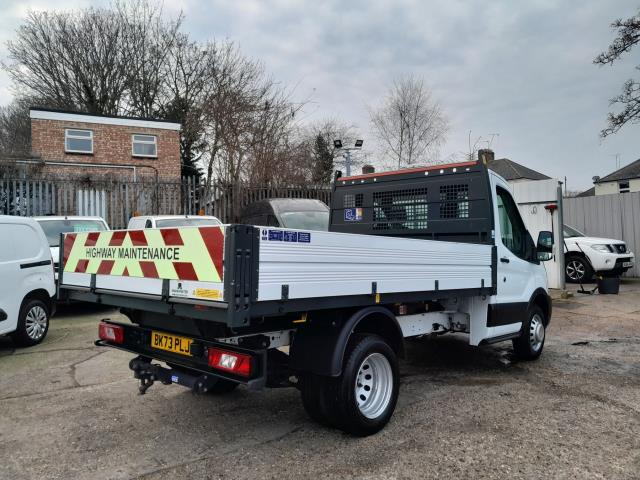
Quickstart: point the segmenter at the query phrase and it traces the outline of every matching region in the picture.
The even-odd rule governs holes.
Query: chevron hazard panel
[[[207,282],[223,282],[224,228],[215,226],[193,227],[121,231],[84,232],[65,235],[63,255],[64,272],[82,273],[117,276]]]

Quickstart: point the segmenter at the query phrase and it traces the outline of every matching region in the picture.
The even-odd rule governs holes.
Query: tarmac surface
[[[389,425],[380,434],[360,439],[316,425],[304,413],[297,390],[289,388],[256,392],[241,388],[226,396],[196,396],[183,387],[155,385],[142,397],[127,365],[131,354],[93,346],[100,318],[117,318],[120,314],[88,305],[67,306],[52,321],[48,337],[40,346],[16,350],[9,339],[0,337],[0,475],[1,479],[248,478],[428,478],[627,479],[640,478],[640,280],[625,280],[620,295],[579,296],[556,301],[544,353],[538,361],[527,363],[512,362],[510,342],[481,348],[469,347],[464,336],[446,336],[407,342],[408,355],[401,365],[402,381],[397,409]]]

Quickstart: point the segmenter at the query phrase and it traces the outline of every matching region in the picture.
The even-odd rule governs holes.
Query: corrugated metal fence
[[[330,189],[320,187],[298,188],[286,188],[230,187],[216,184],[209,185],[199,182],[194,178],[185,178],[180,182],[169,183],[161,182],[78,181],[64,180],[39,180],[20,178],[0,178],[0,214],[25,216],[56,215],[86,215],[103,217],[113,229],[126,228],[129,219],[133,214],[152,215],[196,214],[202,210],[209,215],[215,215],[224,222],[236,222],[242,207],[253,201],[270,198],[313,198],[329,203],[331,193]]]
[[[565,224],[572,226],[590,236],[618,239],[625,241],[628,247],[637,256],[640,249],[640,192],[604,195],[585,197],[565,198],[563,202],[564,207],[563,211]],[[628,271],[624,276],[640,277],[640,266],[637,258],[634,268]]]

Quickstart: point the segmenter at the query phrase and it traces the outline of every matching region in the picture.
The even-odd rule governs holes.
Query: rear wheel
[[[382,429],[389,421],[395,409],[399,390],[399,373],[397,357],[394,351],[384,339],[376,335],[368,334],[354,334],[350,339],[344,356],[342,374],[337,378],[323,377],[313,377],[315,382],[302,387],[303,404],[311,417],[323,424],[334,426],[348,433],[359,436],[371,435]]]
[[[338,415],[339,414],[336,408],[335,391],[335,379],[311,373],[303,373],[301,377],[300,389],[303,406],[308,415],[315,421],[325,426],[334,427],[339,426]]]
[[[594,272],[589,263],[585,258],[578,256],[567,256],[566,258],[565,273],[566,281],[572,283],[590,282]]]
[[[43,341],[48,331],[49,325],[49,309],[44,301],[37,299],[28,299],[24,304],[21,309],[16,331],[12,335],[14,342],[20,346],[32,346],[38,344]]]
[[[543,349],[546,336],[546,318],[541,308],[533,305],[528,314],[528,318],[520,336],[512,341],[515,353],[518,358],[524,360],[536,360],[541,354]]]

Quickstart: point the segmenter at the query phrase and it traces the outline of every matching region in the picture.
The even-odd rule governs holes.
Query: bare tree
[[[339,139],[346,145],[353,145],[358,136],[355,126],[347,124],[336,118],[326,118],[308,125],[301,131],[302,141],[306,146],[304,157],[300,161],[307,171],[313,185],[327,185],[331,182],[333,172],[336,166],[341,164],[342,160],[334,144],[334,140]],[[354,157],[356,164],[358,159]]]
[[[161,4],[153,4],[145,0],[118,0],[114,5],[117,21],[122,31],[122,46],[127,62],[127,100],[123,107],[126,114],[146,117],[155,117],[161,109],[163,88],[171,81],[167,67],[171,65],[170,58],[185,52],[184,45],[189,43],[184,34],[178,34],[183,20],[182,14],[171,20],[164,20]]]
[[[29,108],[30,100],[22,98],[17,98],[9,105],[4,107],[0,107],[0,154],[5,155],[27,155],[30,153],[31,139],[31,135],[29,113]]]
[[[622,93],[610,100],[610,106],[618,106],[622,109],[617,112],[610,112],[607,117],[608,123],[607,127],[601,131],[601,137],[605,137],[618,132],[626,123],[640,123],[640,82],[629,78],[623,85]],[[636,45],[640,43],[640,10],[636,15],[626,19],[618,19],[611,24],[611,28],[618,30],[618,35],[610,45],[607,51],[601,53],[594,59],[594,63],[600,65],[611,65],[623,55],[628,52]],[[640,70],[640,64],[635,68]]]
[[[116,15],[109,11],[92,8],[73,13],[41,12],[30,11],[23,25],[18,28],[16,40],[8,42],[9,58],[14,62],[5,66],[15,85],[24,92],[49,99],[54,105],[64,108],[78,108],[92,113],[118,114],[127,87],[128,69],[127,59],[123,47],[123,31]]]
[[[445,139],[448,128],[448,121],[438,103],[432,98],[432,94],[425,85],[423,80],[409,75],[393,81],[387,96],[381,106],[371,112],[371,122],[386,156],[399,166],[425,162],[431,159]]]

